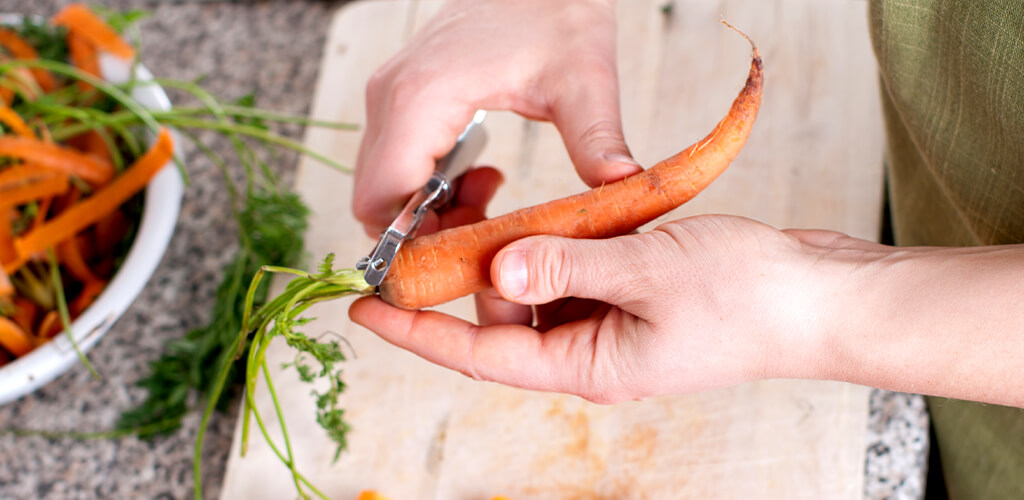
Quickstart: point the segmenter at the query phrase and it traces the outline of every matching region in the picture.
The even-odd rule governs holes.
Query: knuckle
[[[531,253],[533,256],[532,275],[539,278],[532,284],[535,288],[535,292],[543,298],[552,299],[563,297],[567,295],[571,282],[574,277],[571,254],[565,241],[555,238],[545,238],[541,243],[536,245]]]

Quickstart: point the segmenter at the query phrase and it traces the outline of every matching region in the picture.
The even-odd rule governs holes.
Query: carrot
[[[90,246],[94,250],[97,255],[105,256],[112,255],[116,247],[121,240],[125,238],[131,228],[131,222],[128,216],[121,210],[116,210],[109,215],[97,221],[93,228],[93,240]]]
[[[38,329],[35,336],[39,339],[50,339],[52,338],[62,331],[62,325],[59,313],[57,310],[49,310],[44,316],[38,325]]]
[[[356,499],[357,500],[389,500],[388,498],[373,490],[365,490],[360,492]]]
[[[79,281],[85,283],[101,281],[89,267],[81,252],[76,238],[70,238],[59,243],[57,247],[57,255],[59,262],[63,265],[70,275]]]
[[[8,107],[0,107],[0,122],[18,136],[29,138],[34,138],[35,136],[31,129],[24,121],[18,113]]]
[[[491,286],[489,275],[491,260],[500,249],[516,240],[533,235],[546,234],[577,238],[602,238],[625,234],[662,215],[694,197],[720,174],[740,151],[750,133],[760,105],[763,82],[763,66],[758,50],[752,43],[753,59],[746,83],[726,116],[704,139],[649,169],[616,182],[573,196],[516,211],[500,217],[415,238],[401,246],[379,290],[381,297],[390,304],[407,309],[417,309],[437,305]]]
[[[39,140],[22,137],[2,136],[0,140],[0,156],[17,158],[45,169],[57,171],[69,175],[78,177],[94,185],[101,185],[109,182],[114,175],[113,165],[106,163],[92,155],[79,152],[75,150]]]
[[[121,38],[117,32],[85,6],[81,4],[70,4],[55,15],[52,19],[53,24],[66,27],[73,34],[80,37],[95,47],[104,50],[124,59],[133,59],[135,55],[135,49]]]
[[[14,58],[22,60],[35,60],[39,58],[36,50],[28,42],[23,39],[14,31],[10,29],[0,27],[0,46],[3,46]],[[52,74],[44,68],[33,68],[31,71],[35,80],[42,90],[49,92],[57,88],[57,84]]]
[[[5,274],[12,274],[18,267],[13,267],[15,263],[20,262],[13,243],[13,230],[11,224],[11,215],[12,209],[8,206],[0,206],[0,262],[3,266],[3,270]]]
[[[77,317],[87,308],[88,308],[103,291],[107,285],[106,281],[98,280],[86,282],[81,290],[73,301],[69,305],[69,312],[72,317]]]
[[[9,188],[0,185],[0,205],[7,206],[15,206],[44,198],[62,194],[68,191],[70,184],[67,176],[57,173],[37,177]]]
[[[7,351],[16,356],[22,356],[28,353],[35,346],[31,336],[17,324],[13,321],[4,317],[0,316],[0,345]]]
[[[51,207],[56,197],[45,197],[39,201],[36,214],[33,218],[32,227],[40,226],[45,221]]]
[[[42,225],[15,239],[14,244],[19,255],[24,257],[49,248],[71,237],[113,211],[146,186],[150,180],[173,156],[173,141],[167,129],[161,129],[159,136],[149,151],[107,185],[93,193],[90,197],[70,207]]]
[[[0,268],[0,299],[4,298],[8,298],[15,294],[15,289],[7,273]]]
[[[98,55],[94,47],[83,39],[70,32],[66,38],[69,54],[69,58],[72,65],[86,73],[96,77],[101,77],[101,70]],[[78,80],[78,86],[83,92],[87,92],[93,88],[91,84],[82,80]]]
[[[33,326],[35,322],[35,318],[39,308],[37,304],[26,298],[18,296],[14,298],[12,302],[14,306],[14,312],[10,315],[10,319],[20,326],[24,331],[29,332],[33,331]]]

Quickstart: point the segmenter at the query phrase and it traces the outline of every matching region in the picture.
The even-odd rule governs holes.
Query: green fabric
[[[894,235],[897,244],[955,246],[1024,243],[1024,0],[1008,1],[976,0],[871,0],[870,9],[873,42],[880,69],[884,118],[888,137],[886,157]],[[1024,498],[1024,410],[938,398],[929,398],[928,403],[950,499]]]

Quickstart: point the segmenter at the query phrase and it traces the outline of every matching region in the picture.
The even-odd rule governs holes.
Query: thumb
[[[500,250],[492,262],[491,271],[492,282],[497,290],[505,299],[522,304],[544,304],[560,298],[571,297],[591,299],[617,305],[626,297],[639,298],[640,290],[630,290],[631,284],[640,280],[623,279],[628,263],[630,242],[628,238],[616,238],[604,240],[573,239],[551,236],[534,236],[517,241]]]

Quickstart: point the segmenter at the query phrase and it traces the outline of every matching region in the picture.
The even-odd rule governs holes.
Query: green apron
[[[870,9],[873,43],[879,63],[887,138],[886,164],[894,239],[898,245],[963,246],[1024,243],[1024,0],[871,0]],[[928,405],[949,498],[957,499],[1024,498],[1024,410],[931,397]]]

